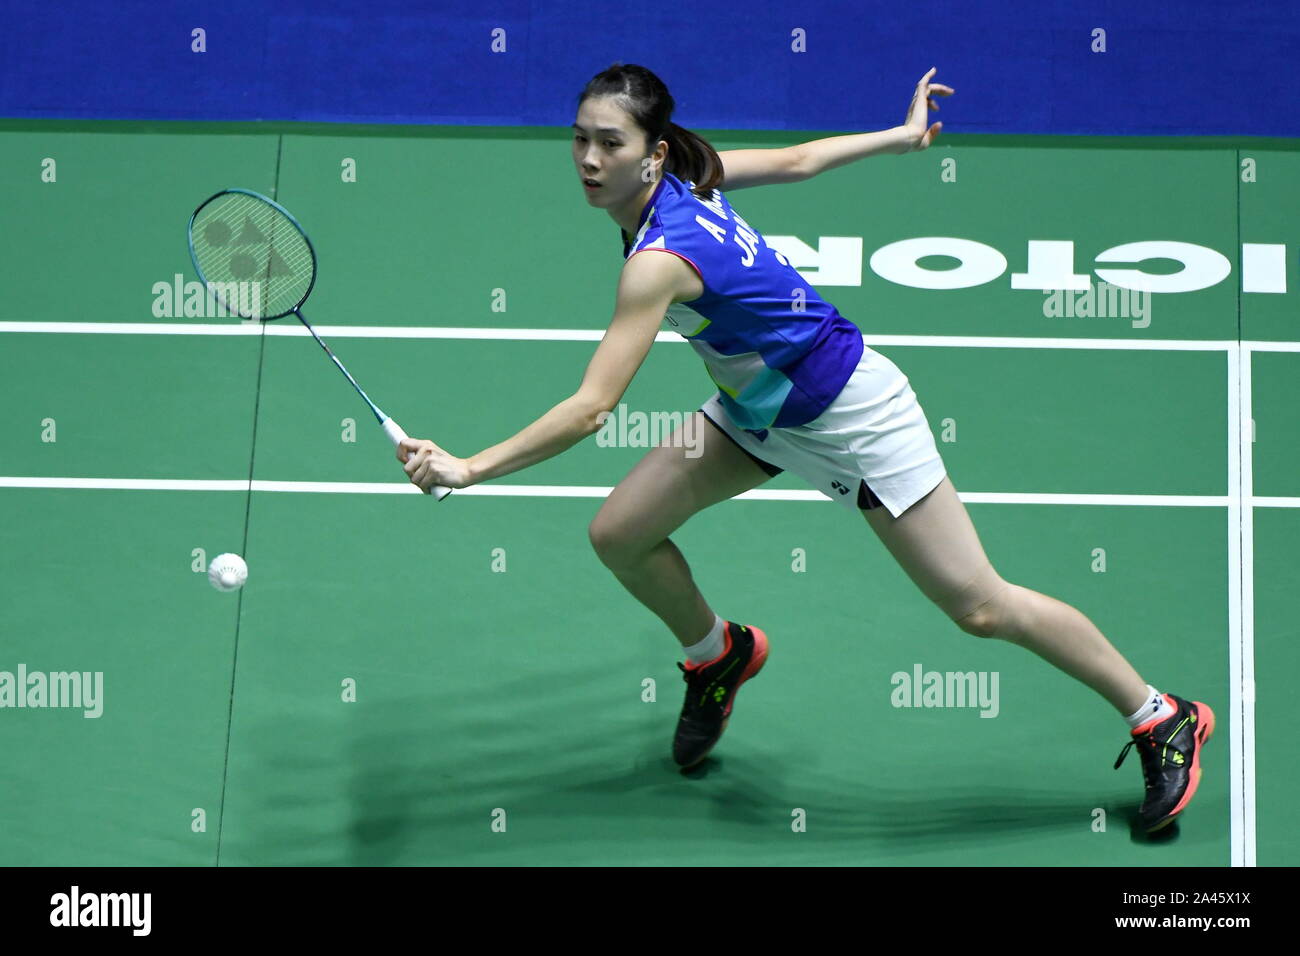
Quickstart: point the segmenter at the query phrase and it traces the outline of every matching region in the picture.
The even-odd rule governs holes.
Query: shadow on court
[[[320,719],[279,715],[245,727],[236,709],[221,865],[630,865],[800,863],[887,864],[938,851],[956,865],[984,863],[983,854],[993,844],[1039,839],[1045,847],[1082,832],[1099,795],[1081,778],[1077,794],[993,783],[999,771],[984,764],[991,782],[934,784],[936,751],[913,751],[916,764],[858,765],[859,778],[818,766],[841,758],[791,741],[808,735],[791,724],[786,739],[762,739],[733,725],[706,762],[684,775],[669,756],[677,707],[626,704],[626,686],[611,697],[598,684],[608,667],[570,668],[570,695],[535,677],[502,681],[486,655],[481,673],[451,689],[432,676],[425,694],[350,704],[318,703]],[[1102,801],[1115,829],[1137,811],[1126,786]],[[807,833],[795,833],[790,826],[797,810],[807,813]]]

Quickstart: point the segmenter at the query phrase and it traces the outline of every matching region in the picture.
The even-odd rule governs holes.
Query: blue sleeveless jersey
[[[671,173],[665,173],[640,215],[636,237],[632,241],[621,228],[625,260],[641,250],[656,249],[672,252],[691,263],[701,276],[705,292],[694,301],[672,304],[665,316],[663,329],[680,333],[702,358],[720,393],[720,402],[737,425],[762,437],[768,427],[794,427],[816,419],[841,391],[865,352],[860,330],[820,296],[811,285],[738,214],[717,188],[705,201]]]

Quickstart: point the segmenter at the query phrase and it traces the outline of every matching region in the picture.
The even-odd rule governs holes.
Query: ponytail
[[[667,131],[660,138],[668,143],[669,149],[664,168],[668,172],[684,182],[695,183],[693,190],[697,195],[707,196],[722,183],[724,171],[721,159],[716,151],[706,140],[695,133],[670,121]]]

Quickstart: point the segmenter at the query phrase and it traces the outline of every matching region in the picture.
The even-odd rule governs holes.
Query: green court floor
[[[559,457],[436,502],[414,493],[369,412],[315,345],[288,325],[157,314],[155,283],[193,280],[184,227],[199,200],[232,184],[274,194],[303,222],[320,255],[319,281],[304,311],[362,384],[409,431],[465,457],[513,435],[574,391],[612,309],[622,252],[616,225],[582,198],[562,130],[5,122],[0,127],[6,294],[0,301],[0,672],[102,674],[101,715],[70,707],[0,708],[0,865],[1088,865],[1296,865],[1300,850],[1290,814],[1286,692],[1298,661],[1293,544],[1300,532],[1300,343],[1293,210],[1300,156],[1275,144],[953,138],[923,155],[874,158],[799,184],[735,192],[728,199],[772,244],[860,239],[858,284],[813,284],[909,375],[987,550],[1003,577],[1078,606],[1159,689],[1210,703],[1218,718],[1199,793],[1173,833],[1155,843],[1133,835],[1128,820],[1143,796],[1136,755],[1112,770],[1128,728],[1102,698],[1018,647],[964,635],[914,588],[860,519],[787,475],[699,514],[673,535],[715,610],[770,634],[771,662],[739,698],[729,730],[701,773],[679,775],[669,755],[682,689],[675,638],[594,556],[586,531],[604,496],[647,450],[583,442]],[[1073,241],[1075,272],[1093,273],[1104,249],[1159,239],[1217,250],[1232,264],[1228,278],[1203,290],[1153,295],[1147,327],[1116,317],[1047,317],[1042,292],[1012,287],[1033,241]],[[1000,251],[1008,266],[994,281],[950,291],[904,286],[875,272],[871,255],[891,242],[923,236],[967,238]],[[715,391],[691,349],[663,335],[623,399],[629,410],[691,412]],[[919,670],[997,677],[997,707],[895,707],[894,676]],[[1285,245],[1285,293],[1242,289],[1243,243]],[[207,583],[202,562],[225,550],[246,556],[251,576],[243,592],[221,595]],[[703,131],[721,149],[827,136]],[[1171,276],[1179,262],[1153,258],[1142,268]],[[1241,182],[1242,159],[1256,159],[1257,180]]]

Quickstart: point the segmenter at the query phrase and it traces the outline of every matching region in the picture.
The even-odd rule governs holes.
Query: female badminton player
[[[903,125],[883,131],[821,139],[785,148],[717,152],[699,136],[671,122],[674,100],[658,77],[641,66],[618,63],[593,77],[579,96],[571,146],[576,178],[589,206],[604,210],[621,228],[624,258],[613,317],[575,393],[508,440],[462,460],[428,440],[407,439],[397,452],[412,483],[460,488],[506,475],[558,454],[601,428],[639,368],[661,327],[682,334],[702,358],[718,390],[684,425],[701,439],[687,457],[680,434],[650,451],[611,492],[589,526],[589,538],[600,559],[635,597],[662,619],[684,647],[686,695],[674,738],[674,760],[685,770],[704,760],[727,726],[739,688],[763,668],[769,641],[762,629],[721,619],[699,593],[683,555],[668,536],[695,513],[762,484],[786,468],[863,518],[922,592],[967,633],[1021,645],[1097,692],[1128,722],[1131,737],[1115,766],[1137,745],[1146,784],[1139,825],[1152,832],[1172,822],[1194,796],[1201,774],[1200,749],[1213,731],[1214,714],[1206,704],[1159,691],[1146,682],[1083,613],[1063,602],[1002,579],[988,558],[948,475],[910,382],[892,361],[864,345],[861,331],[818,294],[732,207],[726,194],[745,187],[797,182],[860,158],[925,150],[941,132],[941,122],[928,126],[934,96],[951,96],[953,88],[933,82],[934,68],[919,80]]]

